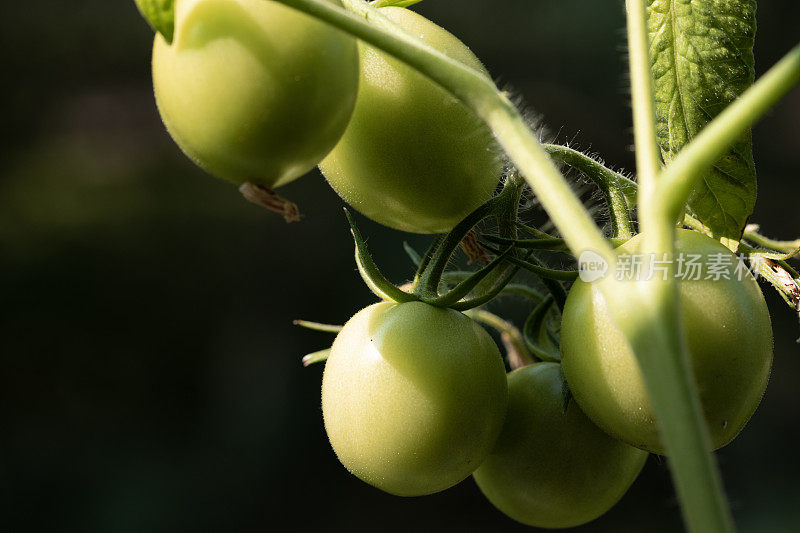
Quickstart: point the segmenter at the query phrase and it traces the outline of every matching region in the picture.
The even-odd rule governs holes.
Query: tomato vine
[[[800,81],[800,44],[755,82],[752,55],[755,1],[698,0],[692,10],[672,2],[626,0],[636,162],[636,181],[569,147],[544,143],[462,43],[427,19],[401,11],[420,0],[248,0],[250,8],[289,7],[297,12],[276,12],[299,25],[325,23],[342,47],[341,65],[353,64],[354,37],[362,41],[361,66],[371,52],[384,67],[387,57],[402,67],[389,75],[417,79],[412,103],[436,102],[421,113],[426,124],[449,124],[440,134],[443,146],[491,132],[511,164],[500,191],[476,208],[482,191],[466,188],[476,179],[494,187],[500,165],[483,139],[440,157],[452,171],[467,157],[478,157],[460,173],[465,187],[458,209],[433,214],[444,202],[433,189],[409,196],[409,174],[403,166],[406,148],[387,156],[393,135],[368,147],[374,157],[392,167],[379,179],[359,155],[359,143],[388,127],[369,113],[362,121],[352,82],[338,87],[351,104],[353,135],[344,130],[349,115],[322,101],[330,125],[313,146],[286,161],[288,150],[264,151],[265,145],[295,142],[275,134],[267,116],[254,143],[240,149],[239,115],[226,116],[218,100],[200,129],[211,127],[210,138],[197,133],[197,124],[180,116],[181,79],[164,93],[163,82],[179,70],[172,63],[155,71],[160,110],[175,139],[199,164],[217,176],[242,185],[246,197],[297,218],[293,205],[277,197],[272,190],[318,164],[345,199],[370,217],[400,229],[431,233],[447,227],[423,255],[404,245],[417,269],[410,284],[399,286],[388,280],[372,257],[351,213],[347,211],[358,269],[368,287],[382,302],[363,310],[342,327],[299,321],[301,327],[338,334],[333,347],[305,356],[304,365],[328,360],[322,398],[327,431],[340,460],[362,479],[392,493],[408,495],[439,491],[463,479],[487,458],[500,427],[505,384],[484,331],[458,311],[500,332],[513,369],[507,383],[553,373],[564,358],[563,411],[548,411],[548,423],[561,432],[566,416],[574,416],[575,433],[599,434],[592,422],[620,440],[603,444],[619,456],[629,457],[623,478],[609,481],[616,497],[585,509],[589,520],[614,504],[641,468],[637,447],[667,454],[686,522],[691,531],[732,531],[733,524],[718,471],[692,364],[699,351],[691,324],[686,324],[687,287],[677,281],[675,261],[687,240],[731,259],[725,248],[743,255],[795,310],[800,310],[800,274],[787,262],[800,252],[800,242],[768,239],[747,223],[755,201],[755,174],[749,128]],[[616,344],[628,348],[642,379],[658,437],[642,441],[618,431],[589,405],[585,392],[599,372],[584,380],[570,376],[570,359],[613,332]],[[405,380],[409,375],[437,393],[459,375],[487,400],[484,406],[459,387],[460,396],[492,431],[471,442],[455,427],[444,428],[459,450],[454,459],[433,440],[392,436],[397,428],[429,423],[442,408],[466,426],[475,423],[447,397],[434,394],[433,406],[422,402]],[[649,265],[647,280],[624,285],[612,275],[576,282],[594,262],[614,274],[622,265],[621,257],[634,241],[638,252],[666,259],[663,278]],[[181,22],[171,0],[136,0],[141,11],[158,33],[156,55],[168,56]],[[577,169],[599,189],[609,215],[610,235],[604,234],[556,164]],[[523,296],[535,305],[521,330],[482,307],[501,295]],[[756,351],[771,361],[771,331],[760,291],[752,282],[738,304],[751,311],[762,342]],[[559,234],[522,223],[518,211],[525,186],[529,187]],[[498,484],[486,482],[488,498],[511,516],[536,524]],[[401,407],[394,421],[364,391],[390,378],[400,385],[384,399]],[[475,271],[447,270],[460,246],[487,263]],[[407,341],[426,358],[412,357],[401,341],[411,324],[425,330],[429,343]],[[540,258],[543,253],[567,255],[580,268],[554,268]],[[472,338],[463,348],[472,362],[459,365],[448,349]],[[521,270],[539,279],[535,287],[514,282]],[[573,524],[545,506],[542,516],[554,513],[549,525]],[[727,74],[700,67],[711,61],[724,61]],[[688,33],[684,43],[674,35],[695,25],[709,31]],[[286,104],[303,116],[294,93],[287,91]],[[592,423],[570,402],[572,387]],[[494,376],[481,381],[470,365],[481,366]],[[595,331],[585,324],[602,316],[604,331]],[[740,285],[713,286],[730,297]],[[516,442],[528,439],[528,428],[516,427]],[[426,31],[408,29],[417,25],[438,35],[435,47]],[[397,145],[417,146],[416,132]],[[509,410],[526,420],[543,414]],[[309,85],[307,101],[315,100],[317,86]],[[612,347],[600,347],[592,366]],[[368,188],[374,205],[362,206]],[[425,211],[432,220],[409,220]],[[553,403],[552,393],[541,392],[542,401]],[[365,78],[362,74],[360,96],[365,101]],[[358,172],[361,186],[347,181]],[[743,425],[755,406],[735,423]],[[708,76],[691,78],[697,67]],[[734,36],[721,44],[719,32]],[[393,364],[408,371],[401,379]],[[368,422],[374,424],[374,433],[363,431]],[[230,130],[218,125],[230,119]],[[682,47],[698,51],[694,58]],[[479,177],[465,177],[476,168]]]

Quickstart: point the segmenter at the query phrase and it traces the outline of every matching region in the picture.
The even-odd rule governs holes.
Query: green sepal
[[[507,286],[519,270],[519,266],[511,266],[506,272],[486,293],[471,299],[460,301],[449,307],[460,312],[482,306],[489,302],[499,295]],[[505,258],[509,259],[510,257]]]
[[[419,301],[419,297],[413,294],[408,293],[402,290],[389,281],[382,273],[370,255],[365,242],[361,235],[349,210],[345,209],[346,214],[356,246],[355,251],[355,257],[357,266],[360,274],[367,285],[374,294],[383,300],[399,303],[415,301]]]
[[[502,254],[497,255],[489,264],[472,274],[449,291],[444,295],[430,299],[423,298],[422,300],[431,305],[439,307],[450,307],[469,295],[478,285],[482,281],[492,272],[503,263],[513,250],[513,245],[505,250]]]
[[[575,281],[579,275],[578,271],[572,270],[564,270],[552,269],[538,265],[532,262],[513,257],[508,257],[507,260],[511,263],[531,272],[544,279],[564,281]],[[498,249],[486,243],[481,243],[486,249],[496,254],[501,253]]]
[[[528,317],[523,328],[523,337],[529,350],[538,358],[543,361],[554,362],[560,362],[561,357],[558,347],[553,343],[548,331],[548,320],[549,316],[552,311],[554,302],[552,295],[548,295],[531,313]]]
[[[422,263],[422,258],[412,246],[411,246],[407,241],[403,243],[404,250],[414,265],[415,267],[419,268]]]
[[[302,358],[303,366],[307,367],[313,364],[323,362],[327,360],[330,354],[331,350],[330,348],[322,350],[307,355]]]
[[[560,368],[560,374],[562,389],[561,391],[562,413],[566,414],[570,403],[573,397],[562,366]]]
[[[406,8],[412,6],[421,2],[423,0],[375,0],[371,5],[376,8],[389,7],[399,7]]]
[[[419,270],[417,289],[427,295],[436,294],[443,274],[451,257],[465,236],[480,222],[494,213],[496,202],[496,196],[480,206],[453,228],[451,232],[434,242],[425,258],[429,257],[428,261],[424,260]]]
[[[519,284],[509,283],[500,291],[499,295],[516,296],[529,299],[536,303],[540,302],[544,299],[543,295],[539,293],[534,289],[524,284]],[[445,272],[442,279],[444,284],[457,284],[463,282],[475,272],[461,271],[451,271]]]
[[[140,12],[154,30],[162,35],[167,42],[171,44],[174,38],[175,22],[175,15],[174,0],[134,0]]]
[[[343,326],[339,325],[324,324],[310,321],[300,320],[294,320],[293,324],[310,330],[328,333],[337,333],[342,330]]]

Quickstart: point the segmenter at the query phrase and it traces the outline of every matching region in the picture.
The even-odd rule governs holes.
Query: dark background
[[[183,157],[162,128],[152,97],[149,71],[150,31],[129,0],[20,0],[0,6],[0,63],[6,79],[0,87],[0,303],[0,528],[6,531],[156,532],[161,531],[252,531],[318,528],[353,531],[457,529],[471,531],[523,530],[487,504],[471,480],[436,496],[406,500],[388,496],[351,477],[338,463],[327,443],[319,410],[321,367],[302,369],[300,356],[326,346],[330,338],[291,326],[291,320],[299,317],[340,323],[373,300],[356,273],[341,202],[316,171],[282,190],[301,204],[307,219],[292,226],[241,199],[235,188],[207,176]],[[626,85],[622,2],[578,0],[427,0],[418,9],[465,40],[499,80],[532,106],[558,136],[601,153],[614,166],[633,169],[632,140]],[[800,463],[797,452],[800,418],[798,321],[768,287],[764,288],[774,316],[776,346],[773,376],[763,404],[741,436],[717,455],[739,525],[743,531],[789,531],[800,524]],[[795,90],[754,132],[761,191],[754,219],[772,236],[791,239],[800,233],[796,196],[800,165],[800,91]],[[581,531],[676,531],[682,527],[666,464],[652,457],[639,480],[616,508]],[[756,56],[759,75],[800,39],[800,4],[794,0],[760,2]],[[398,282],[412,273],[400,247],[404,238],[421,245],[427,239],[395,233],[361,219],[379,264]]]

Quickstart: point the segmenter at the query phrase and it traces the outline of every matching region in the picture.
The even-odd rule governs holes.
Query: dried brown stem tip
[[[279,214],[285,219],[287,223],[296,222],[300,220],[301,216],[297,205],[279,196],[270,188],[250,182],[243,183],[239,190],[246,200]]]
[[[460,244],[462,249],[468,258],[468,264],[471,264],[477,261],[488,264],[491,260],[491,259],[487,253],[479,243],[476,231],[473,228],[463,239]]]

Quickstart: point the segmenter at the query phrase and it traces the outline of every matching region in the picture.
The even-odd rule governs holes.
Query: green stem
[[[511,323],[500,317],[490,312],[483,309],[473,309],[464,312],[465,314],[474,320],[490,327],[499,332],[506,349],[507,357],[512,368],[516,368],[536,363],[528,348],[522,334],[518,328]]]
[[[499,196],[491,199],[479,207],[459,223],[447,234],[443,238],[431,255],[429,260],[419,276],[415,286],[415,294],[428,299],[439,297],[438,291],[442,276],[453,254],[466,235],[480,222],[494,213],[496,203]]]
[[[656,415],[660,432],[671,463],[671,471],[682,506],[684,518],[690,531],[706,533],[721,533],[733,530],[733,523],[716,463],[711,453],[709,437],[691,370],[688,351],[680,315],[678,287],[673,275],[664,278],[654,275],[650,281],[642,283],[635,302],[609,303],[617,323],[625,334],[638,360]],[[643,232],[643,253],[656,252],[674,256],[675,222],[683,212],[684,206],[672,216],[668,216],[659,208],[663,203],[663,191],[658,182],[660,170],[660,155],[656,140],[653,83],[650,66],[645,0],[627,0],[627,22],[637,171],[639,188],[638,207],[640,226]]]
[[[528,239],[511,239],[489,235],[483,235],[482,238],[492,243],[508,245],[512,244],[516,245],[519,249],[536,250],[541,250],[553,252],[569,252],[569,248],[563,239],[552,237]],[[629,239],[619,238],[609,238],[607,240],[612,247],[617,247],[625,243]]]
[[[611,263],[615,261],[612,249],[608,246],[592,218],[543,149],[536,135],[505,94],[498,90],[490,78],[434,49],[403,30],[387,19],[376,9],[360,0],[342,0],[342,4],[353,13],[347,12],[324,0],[276,0],[288,6],[293,7],[349,33],[406,63],[437,83],[460,100],[491,128],[503,149],[531,187],[551,219],[560,230],[573,252],[577,254],[585,250],[593,250]]]
[[[628,200],[623,189],[619,174],[609,169],[591,157],[581,152],[562,145],[552,144],[545,144],[544,149],[553,159],[578,170],[594,182],[600,190],[609,209],[613,235],[626,240],[632,237],[634,233],[629,208]]]
[[[782,241],[768,238],[760,234],[754,230],[746,230],[744,234],[745,239],[759,246],[787,254],[790,254],[796,251],[800,248],[800,239],[792,241]]]
[[[753,85],[703,129],[698,136],[681,150],[663,173],[659,194],[662,198],[659,207],[666,217],[676,218],[682,213],[687,200],[697,181],[704,172],[723,155],[733,142],[752,126],[775,104],[800,82],[800,45],[797,45]]]
[[[640,217],[656,193],[656,180],[660,171],[661,159],[656,137],[655,122],[655,107],[652,76],[650,66],[645,0],[626,0],[629,56],[629,64],[633,110],[633,121],[636,150],[636,163],[639,186],[639,209]],[[649,221],[641,220],[643,232],[659,231],[660,222],[651,217]]]

